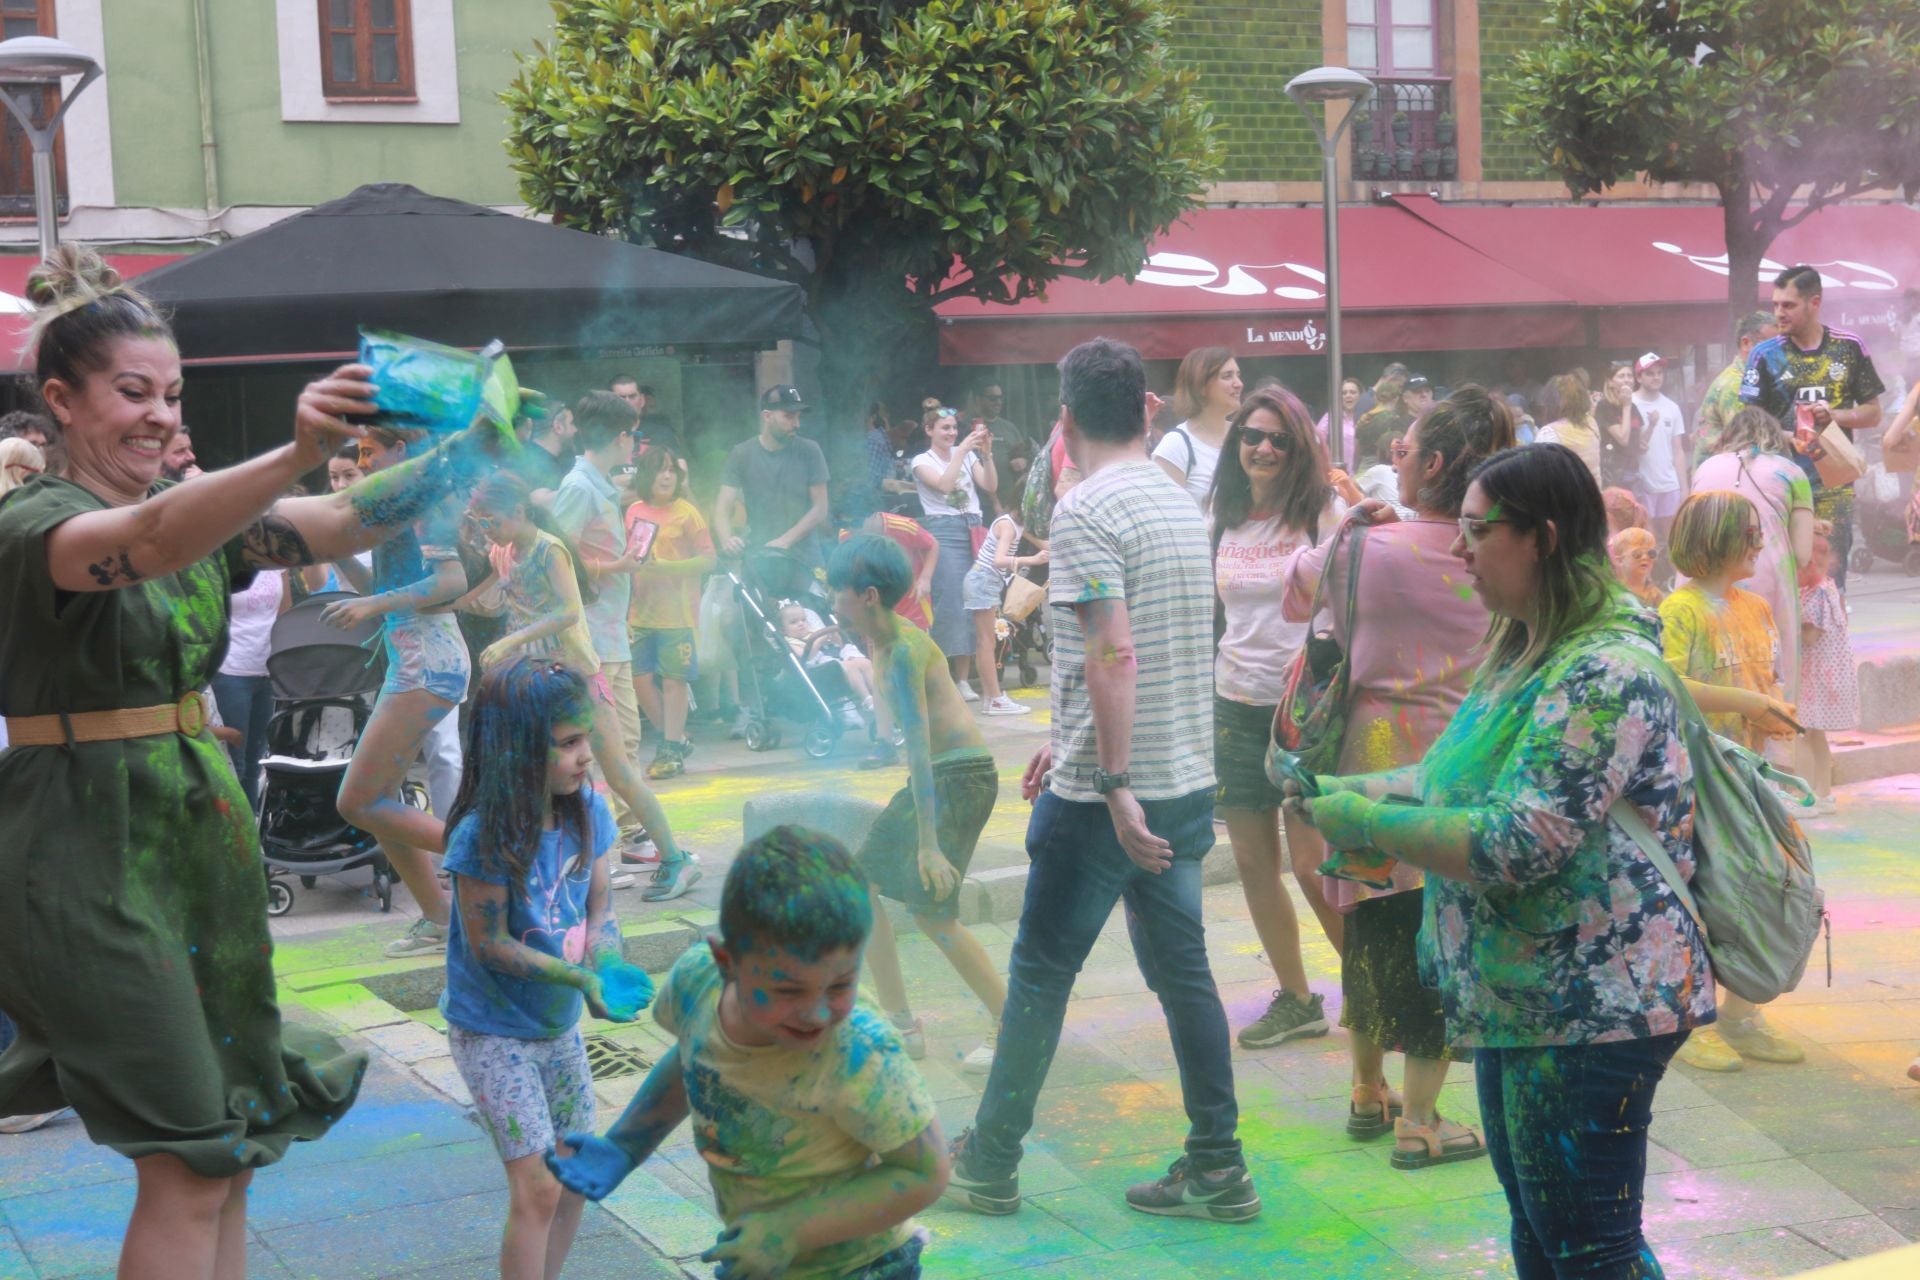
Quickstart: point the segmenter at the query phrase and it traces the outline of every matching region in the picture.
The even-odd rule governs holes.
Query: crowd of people
[[[1831,813],[1829,732],[1856,723],[1844,604],[1845,437],[1878,425],[1881,384],[1860,340],[1821,326],[1818,272],[1787,271],[1689,432],[1653,352],[1592,381],[1570,370],[1535,397],[1389,370],[1319,420],[1278,381],[1246,386],[1230,351],[1202,348],[1180,364],[1166,418],[1133,348],[1096,338],[1061,359],[1059,420],[1037,441],[1003,418],[1000,388],[869,426],[867,500],[837,536],[824,452],[798,431],[805,400],[791,385],[761,395],[759,430],[728,452],[709,520],[689,498],[686,450],[631,377],[563,408],[529,394],[510,448],[486,421],[437,434],[364,425],[378,389],[348,364],[301,392],[292,444],[202,475],[180,420],[181,364],[165,318],[91,254],[69,247],[34,273],[37,372],[48,416],[0,425],[0,591],[18,603],[0,632],[0,874],[29,889],[0,901],[0,1003],[15,1041],[0,1060],[0,1113],[77,1109],[92,1138],[134,1160],[140,1192],[123,1244],[123,1273],[159,1277],[238,1274],[249,1178],[352,1106],[366,1059],[277,1015],[254,822],[271,623],[296,597],[327,591],[326,622],[379,629],[386,679],[338,793],[340,816],[375,836],[422,912],[392,954],[446,954],[445,1014],[455,1061],[508,1174],[502,1276],[557,1275],[588,1197],[605,1196],[689,1117],[727,1229],[706,1256],[730,1277],[918,1275],[913,1213],[940,1198],[988,1215],[1020,1209],[1019,1167],[1076,979],[1117,902],[1173,1043],[1190,1133],[1166,1173],[1125,1192],[1136,1211],[1240,1223],[1263,1209],[1240,1138],[1228,1020],[1206,954],[1200,867],[1223,820],[1276,991],[1236,1038],[1250,1050],[1329,1033],[1326,993],[1310,989],[1295,889],[1336,957],[1352,1075],[1345,1133],[1388,1140],[1402,1170],[1487,1158],[1508,1201],[1521,1277],[1660,1275],[1640,1222],[1652,1097],[1672,1057],[1711,1071],[1803,1057],[1752,1002],[1720,989],[1684,888],[1650,867],[1622,807],[1686,877],[1696,868],[1686,719],[1804,767]],[[806,670],[836,665],[878,768],[905,758],[906,780],[857,850],[787,827],[741,848],[722,884],[718,926],[654,985],[624,960],[613,893],[652,862],[644,902],[677,899],[701,876],[651,785],[684,772],[711,575],[757,559],[825,588],[773,604],[779,644]],[[977,715],[1024,714],[998,681],[999,612],[1014,575],[1047,574],[1051,739],[1026,766],[1028,887],[1005,977],[958,916],[959,890],[1000,788]],[[884,906],[898,901],[981,1002],[994,1028],[962,1065],[985,1080],[974,1123],[947,1140],[916,1068],[927,1049]],[[597,1136],[582,1014],[629,1021],[647,1008],[676,1042],[605,1136]],[[1441,1114],[1449,1063],[1472,1060],[1480,1125]],[[1281,725],[1314,738],[1314,769],[1274,744]],[[425,763],[429,806],[401,802],[403,777]],[[1888,435],[1914,431],[1916,391]],[[879,1008],[854,1004],[863,966]],[[323,468],[328,493],[294,491]]]

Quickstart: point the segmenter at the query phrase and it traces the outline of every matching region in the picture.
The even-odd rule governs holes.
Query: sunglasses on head
[[[1292,449],[1292,439],[1283,431],[1267,431],[1242,424],[1237,430],[1239,445],[1249,448],[1256,448],[1263,443],[1268,444],[1275,452],[1286,453]]]

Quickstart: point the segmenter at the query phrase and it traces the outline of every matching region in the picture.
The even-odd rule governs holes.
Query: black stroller
[[[834,752],[850,718],[846,709],[856,707],[844,672],[836,666],[807,667],[801,654],[796,654],[777,623],[780,601],[800,602],[822,618],[831,616],[825,592],[807,564],[786,553],[770,550],[749,551],[740,569],[727,571],[738,601],[744,641],[739,650],[742,699],[750,711],[743,738],[751,751],[775,750],[782,742],[779,719],[804,727],[803,749],[811,758],[822,759]]]
[[[385,655],[378,645],[379,621],[349,631],[321,622],[320,613],[331,602],[352,598],[350,593],[330,592],[313,596],[279,617],[272,628],[267,665],[274,697],[263,768],[259,826],[267,879],[269,915],[282,917],[292,909],[294,893],[283,877],[296,874],[304,887],[313,888],[317,877],[369,866],[382,913],[391,910],[393,871],[374,837],[343,821],[336,808],[337,794],[384,677]],[[410,779],[403,787],[403,801],[423,810],[429,806],[425,789]]]

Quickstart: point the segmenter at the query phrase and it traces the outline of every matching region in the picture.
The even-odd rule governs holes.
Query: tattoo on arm
[[[127,550],[123,548],[117,552],[89,565],[88,572],[103,589],[140,582],[144,577],[132,564]]]
[[[263,568],[306,566],[315,563],[316,559],[305,538],[294,524],[282,516],[268,512],[242,533],[242,553],[248,563]]]

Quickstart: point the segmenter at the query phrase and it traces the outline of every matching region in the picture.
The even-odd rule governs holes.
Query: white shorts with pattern
[[[477,1114],[504,1162],[546,1152],[567,1132],[591,1132],[595,1127],[595,1104],[590,1067],[581,1031],[577,1028],[549,1040],[529,1040],[471,1032],[454,1026],[447,1029],[453,1060],[472,1097]]]

